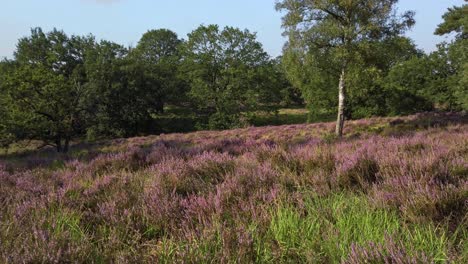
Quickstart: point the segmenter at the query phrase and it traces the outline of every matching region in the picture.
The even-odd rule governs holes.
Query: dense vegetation
[[[312,113],[319,115],[327,109],[334,109],[338,102],[338,87],[342,87],[344,102],[341,108],[346,118],[361,118],[375,115],[379,116],[405,114],[434,109],[453,110],[465,109],[468,101],[466,89],[467,46],[467,15],[468,5],[451,8],[444,16],[444,22],[437,29],[435,33],[441,35],[456,33],[455,41],[448,43],[441,43],[435,52],[427,54],[417,49],[411,39],[404,37],[403,33],[415,23],[413,12],[397,13],[393,9],[398,1],[392,0],[364,1],[282,0],[277,5],[278,9],[286,12],[283,22],[288,40],[284,49],[283,65],[288,78],[294,86],[300,89]]]
[[[223,129],[248,126],[267,113],[275,114],[282,108],[306,104],[310,112],[309,120],[321,120],[337,113],[338,91],[340,98],[337,132],[340,137],[344,120],[369,117],[407,114],[436,109],[453,111],[467,109],[468,101],[466,90],[467,62],[466,5],[450,9],[444,17],[444,23],[437,28],[436,34],[457,34],[452,43],[441,43],[437,51],[427,55],[416,48],[412,41],[401,34],[414,24],[412,11],[397,15],[394,7],[397,0],[367,1],[365,5],[351,1],[314,1],[286,0],[277,2],[277,9],[285,12],[283,23],[288,39],[282,56],[272,59],[266,54],[253,32],[230,27],[222,29],[215,25],[200,26],[183,39],[168,29],[151,30],[144,34],[136,46],[128,48],[108,41],[96,41],[95,36],[70,36],[59,30],[44,32],[39,28],[32,29],[31,35],[20,39],[13,59],[0,62],[0,144],[5,147],[14,142],[29,140],[41,140],[44,146],[54,146],[60,152],[67,152],[71,141],[75,141],[210,129]]]
[[[0,263],[468,263],[468,81],[467,4],[449,9],[434,34],[455,36],[451,43],[442,43],[430,55],[420,51],[403,33],[414,24],[413,12],[398,13],[395,9],[396,0],[280,0],[275,7],[284,13],[283,24],[288,39],[282,57],[270,58],[250,30],[212,25],[201,25],[183,39],[169,29],[149,30],[134,47],[127,47],[91,36],[71,36],[57,29],[47,32],[35,27],[29,36],[19,39],[13,59],[0,61]]]
[[[466,263],[468,259],[467,234],[468,117],[455,114],[425,114],[401,118],[376,118],[350,122],[344,131],[350,138],[338,140],[331,137],[335,123],[324,123],[230,130],[219,132],[199,132],[106,141],[99,144],[74,146],[66,156],[48,150],[4,158],[0,165],[0,262],[21,263],[52,263],[56,262],[101,263],[183,263],[280,263],[284,262],[337,263]]]
[[[230,27],[221,30],[214,25],[200,27],[189,34],[187,41],[181,41],[173,31],[163,29],[148,31],[135,48],[128,48],[106,41],[97,42],[93,36],[67,36],[64,32],[56,30],[46,33],[39,28],[33,29],[30,36],[19,40],[14,60],[2,62],[1,75],[1,87],[2,115],[0,131],[3,145],[26,139],[41,140],[47,145],[54,145],[59,152],[67,152],[70,140],[84,138],[121,137],[179,131],[185,125],[187,130],[198,128],[220,129],[246,125],[258,111],[273,111],[284,105],[302,104],[302,100],[285,80],[278,62],[270,59],[256,39],[255,34]],[[170,124],[178,118],[181,125]],[[171,122],[163,121],[166,116]]]

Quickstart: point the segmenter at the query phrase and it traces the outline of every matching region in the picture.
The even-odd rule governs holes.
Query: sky
[[[285,40],[282,36],[281,19],[281,14],[274,10],[275,0],[0,0],[0,57],[12,58],[18,39],[29,35],[31,27],[42,27],[46,32],[54,28],[64,30],[67,34],[86,35],[91,33],[99,39],[105,39],[127,46],[135,46],[143,33],[151,29],[166,28],[173,30],[182,38],[201,24],[217,24],[221,26],[232,26],[257,32],[258,39],[263,45],[265,50],[272,56],[280,55]],[[407,35],[413,39],[419,48],[427,52],[434,51],[436,44],[449,39],[432,35],[436,26],[442,22],[441,16],[445,13],[448,7],[462,5],[464,0],[400,0],[397,8],[401,11],[412,10],[416,11],[416,25]]]

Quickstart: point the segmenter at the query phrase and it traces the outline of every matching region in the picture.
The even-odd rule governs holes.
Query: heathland
[[[296,263],[300,262],[323,263],[466,263],[468,259],[467,233],[468,155],[468,117],[462,114],[450,113],[427,113],[397,118],[374,118],[350,121],[345,128],[345,139],[333,136],[334,123],[255,127],[222,131],[206,131],[103,141],[95,144],[76,144],[65,154],[46,149],[0,156],[0,262],[15,263],[93,262],[97,263],[186,262],[209,263]]]

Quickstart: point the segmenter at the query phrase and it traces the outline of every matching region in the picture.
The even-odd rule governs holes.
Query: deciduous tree
[[[446,45],[447,62],[448,66],[454,69],[455,73],[448,78],[452,79],[451,86],[451,90],[453,90],[456,103],[458,107],[467,110],[468,108],[468,94],[467,90],[468,84],[468,4],[461,5],[463,6],[449,8],[447,12],[443,16],[444,21],[438,27],[434,33],[438,35],[455,34],[455,40],[451,43]]]
[[[135,49],[131,50],[130,55],[134,60],[135,63],[139,63],[143,69],[141,73],[146,78],[147,88],[151,90],[151,99],[154,103],[154,110],[158,113],[164,112],[164,105],[168,103],[176,104],[183,101],[186,90],[186,86],[182,78],[179,78],[179,73],[181,62],[181,56],[180,47],[182,40],[178,38],[176,33],[167,29],[149,30],[143,35]]]
[[[379,41],[400,35],[414,24],[413,12],[407,12],[401,15],[397,15],[395,9],[396,0],[283,0],[276,3],[277,10],[285,12],[283,19],[283,25],[286,34],[290,39],[286,47],[299,57],[312,51],[320,58],[325,58],[329,63],[330,70],[339,76],[338,114],[336,128],[336,135],[342,137],[346,108],[348,71],[355,63],[362,61],[362,56],[370,47],[372,42]]]
[[[215,128],[224,128],[235,126],[239,120],[239,114],[243,111],[250,110],[259,102],[263,89],[267,89],[262,71],[269,62],[269,58],[262,46],[256,39],[256,35],[246,30],[242,31],[236,28],[228,27],[221,30],[216,24],[207,26],[201,26],[188,35],[188,39],[184,46],[184,72],[189,82],[190,88],[189,94],[195,101],[199,108],[210,115],[210,127]]]
[[[54,145],[59,152],[67,152],[71,140],[85,131],[84,111],[86,111],[83,100],[86,96],[86,78],[83,65],[87,48],[91,46],[95,39],[91,36],[85,37],[68,36],[63,32],[55,29],[45,34],[39,27],[31,30],[31,36],[20,39],[18,43],[12,70],[5,78],[3,86],[6,91],[5,96],[9,106],[11,120],[10,129],[18,131],[18,139],[31,139],[42,140],[47,144]]]

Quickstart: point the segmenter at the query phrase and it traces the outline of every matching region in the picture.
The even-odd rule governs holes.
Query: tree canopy
[[[43,142],[42,146],[53,146],[60,152],[67,152],[72,141],[93,140],[205,129],[223,129],[253,125],[264,114],[278,114],[283,107],[309,107],[311,120],[322,121],[337,113],[336,134],[342,136],[345,119],[407,114],[432,110],[460,111],[468,109],[468,80],[467,5],[449,8],[435,31],[438,35],[453,34],[453,41],[440,43],[435,51],[427,54],[417,48],[411,39],[402,35],[415,23],[413,11],[399,13],[395,7],[398,0],[280,0],[275,7],[284,14],[283,25],[287,41],[280,56],[272,58],[266,53],[254,32],[229,26],[222,28],[217,25],[201,25],[190,33],[185,40],[169,29],[153,29],[144,33],[135,47],[128,47],[106,40],[97,40],[93,35],[77,36],[55,29],[45,33],[41,28],[33,28],[30,35],[19,39],[13,59],[0,61],[0,147],[4,148],[14,142],[36,140]]]
[[[311,67],[317,67],[333,73],[339,77],[339,86],[338,115],[336,133],[340,137],[342,134],[347,105],[346,101],[347,95],[346,82],[349,82],[348,71],[355,65],[362,64],[366,66],[366,56],[376,43],[400,36],[403,32],[414,24],[414,13],[410,11],[398,16],[395,11],[396,0],[351,1],[347,0],[316,0],[312,1],[298,0],[284,0],[278,2],[276,6],[278,10],[286,12],[283,18],[283,26],[288,37],[288,42],[285,47],[285,53],[292,53],[291,57],[302,62],[307,62],[304,58],[309,57]],[[330,66],[326,67],[320,61],[325,61]]]
[[[184,72],[190,87],[189,95],[195,100],[199,109],[209,114],[211,128],[225,128],[238,123],[241,112],[252,109],[256,103],[266,99],[264,95],[265,91],[268,87],[268,82],[266,70],[269,65],[269,57],[257,40],[255,35],[247,30],[242,30],[231,27],[227,27],[221,30],[217,25],[201,26],[188,35],[188,39],[184,46]]]
[[[435,32],[438,35],[444,35],[452,33],[456,34],[455,40],[446,47],[446,57],[445,64],[449,67],[453,68],[452,74],[448,77],[450,84],[449,83],[450,88],[453,92],[455,103],[459,109],[468,109],[468,94],[467,90],[468,84],[468,17],[468,4],[465,4],[460,7],[449,8],[447,12],[443,15],[444,22],[438,26]]]
[[[85,98],[88,91],[85,84],[86,76],[84,65],[87,50],[94,41],[94,37],[79,37],[75,36],[69,37],[63,32],[55,29],[48,33],[44,33],[40,28],[36,28],[31,31],[31,36],[20,39],[15,54],[15,61],[10,63],[13,69],[5,78],[3,88],[6,92],[3,100],[9,102],[11,116],[13,117],[11,126],[17,131],[16,136],[20,139],[39,139],[56,147],[58,151],[67,151],[70,140],[82,131],[85,126],[83,98]]]

